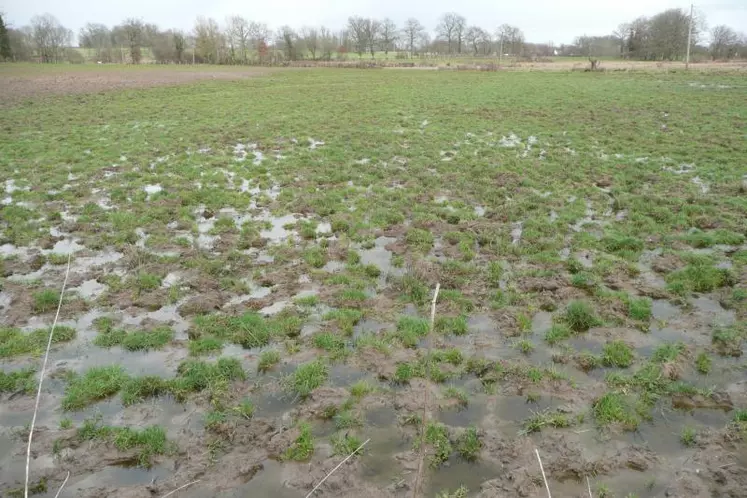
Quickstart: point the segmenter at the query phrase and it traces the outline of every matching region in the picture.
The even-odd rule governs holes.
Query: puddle
[[[84,250],[85,246],[79,244],[75,241],[71,239],[57,241],[51,250],[42,250],[42,253],[47,254],[51,253],[61,255],[65,255],[76,252]]]
[[[159,184],[154,184],[152,185],[147,185],[144,187],[144,191],[145,191],[147,195],[147,199],[150,199],[151,196],[161,192],[163,189],[161,185]]]
[[[85,299],[95,299],[105,292],[109,287],[94,280],[87,280],[83,282],[78,287],[72,288],[69,290],[76,292]]]
[[[575,258],[583,267],[588,269],[593,267],[593,256],[590,252],[586,251],[582,251],[576,254]]]
[[[682,311],[676,306],[665,300],[653,300],[652,305],[652,315],[654,319],[661,320],[668,320],[674,317],[682,314]]]
[[[552,314],[548,312],[542,311],[535,314],[532,319],[532,334],[540,334],[544,336],[544,333],[548,331],[552,326]]]
[[[273,315],[278,313],[291,304],[287,301],[277,301],[271,305],[261,309],[259,311],[260,314],[268,316]]]
[[[280,243],[296,233],[294,229],[289,230],[283,227],[286,225],[295,224],[298,219],[296,215],[292,214],[276,217],[268,215],[264,215],[259,219],[271,222],[271,228],[261,230],[260,233],[261,237],[268,239],[273,243]]]
[[[511,133],[508,137],[502,136],[498,143],[499,146],[509,148],[514,148],[521,144],[521,140],[518,136],[513,133]]]
[[[476,205],[475,207],[474,205],[474,212],[476,216],[481,217],[485,215],[486,211],[484,207],[480,205]]]
[[[100,471],[85,476],[79,480],[72,479],[65,487],[65,494],[72,496],[82,495],[84,491],[103,487],[118,488],[128,486],[151,484],[154,480],[159,479],[165,480],[173,474],[172,470],[159,466],[154,467],[149,470],[138,467],[108,466]]]
[[[312,138],[308,138],[309,145],[309,149],[313,150],[321,146],[325,145],[325,142],[321,141],[318,141]]]
[[[734,310],[727,310],[723,308],[719,302],[703,295],[692,300],[692,304],[696,310],[702,314],[711,315],[710,321],[713,325],[720,326],[728,326],[733,325],[736,321],[736,314]]]
[[[366,318],[357,323],[353,328],[353,337],[354,339],[362,335],[369,333],[377,334],[389,328],[388,324],[372,319]]]
[[[322,268],[325,272],[335,273],[344,270],[345,266],[345,263],[339,261],[331,260],[326,263]]]

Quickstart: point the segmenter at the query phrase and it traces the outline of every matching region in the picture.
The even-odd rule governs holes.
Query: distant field
[[[534,450],[540,452],[553,496],[587,496],[587,477],[594,496],[740,496],[747,485],[747,397],[744,356],[747,321],[747,83],[739,73],[353,70],[216,67],[0,66],[0,182],[0,495],[23,486],[27,426],[34,408],[35,380],[69,259],[71,269],[43,389],[31,463],[31,481],[42,496],[52,496],[68,473],[65,497],[160,496],[198,479],[178,496],[301,497],[366,440],[370,442],[322,485],[323,497],[438,496],[547,496]],[[433,329],[430,305],[439,284]]]

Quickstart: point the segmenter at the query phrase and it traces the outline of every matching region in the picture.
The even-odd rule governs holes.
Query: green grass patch
[[[469,427],[456,439],[456,450],[462,458],[469,462],[474,462],[478,460],[480,452],[482,448],[482,443],[479,437],[478,432],[476,427]]]
[[[618,340],[609,342],[603,346],[602,362],[605,366],[612,367],[626,368],[630,366],[634,360],[634,356],[632,348],[624,342]]]
[[[310,459],[314,452],[314,441],[310,424],[306,423],[301,423],[299,426],[300,434],[289,448],[285,452],[283,455],[283,460],[304,461]]]
[[[49,339],[50,329],[37,329],[29,333],[26,333],[16,328],[4,327],[0,327],[0,358],[6,358],[30,354],[33,355],[39,355],[45,350]],[[63,326],[57,326],[55,328],[52,340],[52,344],[58,344],[70,341],[76,337],[76,332],[74,328]]]
[[[300,397],[304,398],[310,395],[312,391],[324,384],[329,376],[329,367],[319,359],[311,362],[299,365],[295,372],[284,379],[285,388]]]
[[[92,367],[82,375],[75,375],[69,382],[62,400],[62,408],[66,411],[73,411],[82,409],[91,404],[114,395],[120,390],[127,380],[127,376],[122,366],[115,365],[106,367]]]
[[[60,295],[59,291],[48,289],[42,290],[32,294],[33,302],[33,310],[37,313],[46,313],[57,309],[60,299]]]
[[[269,371],[273,367],[280,362],[280,353],[276,350],[266,350],[261,353],[260,356],[257,369],[258,371],[263,373]]]
[[[598,318],[594,309],[588,302],[582,301],[571,301],[566,308],[564,318],[565,323],[575,332],[584,332],[593,327],[601,325],[602,321]]]
[[[146,351],[150,350],[161,349],[173,339],[174,331],[168,327],[159,327],[150,331],[143,331],[127,332],[123,330],[113,330],[107,333],[99,334],[94,340],[94,344],[100,347],[109,348],[115,346],[120,346],[124,349],[130,351]]]
[[[7,373],[0,371],[0,392],[6,392],[13,393],[18,391],[22,391],[28,394],[33,393],[36,387],[35,376],[36,371],[32,367]]]

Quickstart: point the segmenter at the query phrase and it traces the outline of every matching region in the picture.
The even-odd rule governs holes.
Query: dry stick
[[[423,412],[421,424],[422,426],[420,438],[420,457],[415,485],[413,489],[413,498],[419,495],[422,476],[425,453],[424,448],[424,440],[427,415],[428,397],[429,386],[426,384],[424,392]],[[434,328],[436,305],[437,300],[440,289],[440,281],[436,286],[433,299],[431,305],[430,328],[429,332],[426,362],[426,381],[430,379],[430,357],[431,351],[432,335]]]
[[[45,371],[48,359],[54,332],[59,316],[62,304],[65,289],[69,275],[72,251],[68,255],[67,268],[56,313],[50,332],[40,375],[34,411],[29,432],[25,473],[25,478],[24,497],[28,498],[30,457],[31,449],[32,437],[38,410],[39,406],[42,386]]]
[[[588,476],[587,474],[586,478],[587,486],[590,498],[593,498],[593,495],[591,490],[590,483]]]
[[[538,459],[544,483],[547,491],[548,497],[548,498],[552,498],[550,490],[546,477],[543,467],[538,449],[535,449],[535,452]]]
[[[370,438],[364,442],[334,468],[307,494],[305,498],[309,498],[333,473],[349,459],[354,455],[358,453],[370,440]]]
[[[183,485],[176,489],[171,491],[164,495],[163,496],[162,498],[165,498],[193,484],[197,483],[201,481],[202,480],[198,479]]]
[[[70,472],[69,470],[65,479],[55,495],[55,497],[53,498],[58,498],[68,480],[70,476]]]

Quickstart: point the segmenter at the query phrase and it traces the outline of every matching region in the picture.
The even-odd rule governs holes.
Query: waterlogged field
[[[0,114],[0,397],[0,489],[9,497],[23,486],[26,444],[41,360],[71,254],[70,273],[48,365],[32,447],[31,492],[51,497],[70,471],[63,496],[160,496],[198,479],[175,496],[304,496],[345,457],[369,441],[315,492],[320,496],[546,496],[536,448],[554,496],[598,496],[739,496],[747,484],[747,389],[743,354],[747,329],[747,142],[747,85],[739,74],[493,73],[326,69],[276,72],[236,81],[202,81],[176,86],[14,100]],[[431,330],[431,303],[437,283],[440,287]]]

